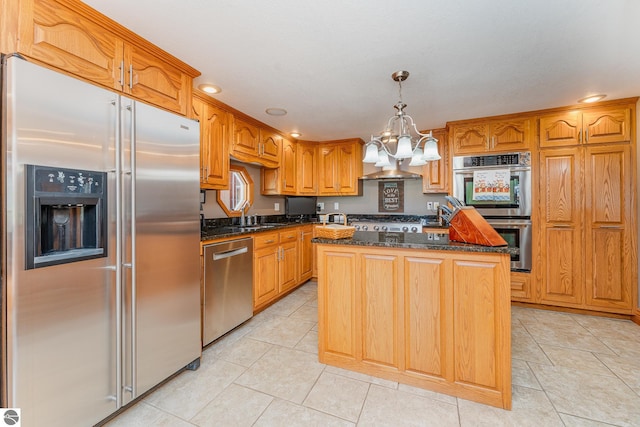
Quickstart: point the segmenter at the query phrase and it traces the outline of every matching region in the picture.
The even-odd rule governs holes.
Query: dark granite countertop
[[[234,238],[261,232],[277,231],[291,227],[312,224],[319,224],[316,222],[284,222],[280,223],[268,223],[251,226],[241,227],[237,225],[227,225],[211,227],[208,227],[201,229],[201,242],[205,242],[211,240],[225,238]]]
[[[456,251],[497,253],[518,254],[519,250],[518,248],[504,246],[498,247],[483,246],[479,245],[450,241],[447,235],[443,235],[436,239],[432,233],[397,233],[362,231],[354,232],[353,238],[337,239],[315,238],[311,241],[315,243],[342,245],[369,246],[393,248],[412,249]]]

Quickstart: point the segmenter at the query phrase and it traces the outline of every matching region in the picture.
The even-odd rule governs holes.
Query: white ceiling
[[[406,109],[421,129],[441,127],[448,121],[571,105],[586,95],[606,92],[608,100],[640,95],[640,1],[634,0],[279,0],[87,0],[83,1],[202,72],[195,84],[208,82],[221,86],[222,92],[216,98],[284,132],[299,130],[308,141],[361,137],[366,140],[383,129],[398,99],[398,84],[391,79],[392,72],[405,69],[411,73],[402,90]],[[286,108],[288,115],[274,118],[264,112],[268,107]]]

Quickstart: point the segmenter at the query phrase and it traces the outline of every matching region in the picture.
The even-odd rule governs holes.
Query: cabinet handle
[[[605,229],[622,229],[622,227],[621,226],[609,225],[602,225],[598,228]]]
[[[585,141],[587,144],[589,140],[589,134],[588,129],[584,131]]]
[[[492,136],[491,139],[491,148],[494,148],[495,146],[495,136]]]
[[[122,86],[124,86],[124,60],[122,60],[120,66],[120,79],[118,83]]]
[[[582,141],[582,130],[579,130],[578,137],[578,142],[581,143]]]
[[[131,90],[133,87],[133,66],[134,65],[130,64],[129,71],[129,86]]]
[[[274,243],[274,240],[270,239],[272,240],[266,240],[265,243]]]

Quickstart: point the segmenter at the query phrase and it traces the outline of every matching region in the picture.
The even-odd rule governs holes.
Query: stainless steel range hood
[[[417,179],[421,179],[422,175],[408,171],[402,170],[398,164],[394,162],[391,166],[384,167],[380,170],[365,175],[359,178],[365,180],[400,180]]]

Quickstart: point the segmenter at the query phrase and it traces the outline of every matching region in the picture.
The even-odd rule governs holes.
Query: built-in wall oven
[[[532,230],[531,215],[532,210],[531,195],[532,186],[531,171],[531,152],[526,152],[465,156],[457,156],[453,158],[453,195],[467,205],[475,208],[511,246],[519,248],[520,253],[511,257],[511,270],[516,271],[531,271],[531,255]]]
[[[454,196],[469,206],[474,206],[482,216],[517,217],[531,217],[531,152],[525,152],[487,155],[467,156],[457,156],[453,158]]]

